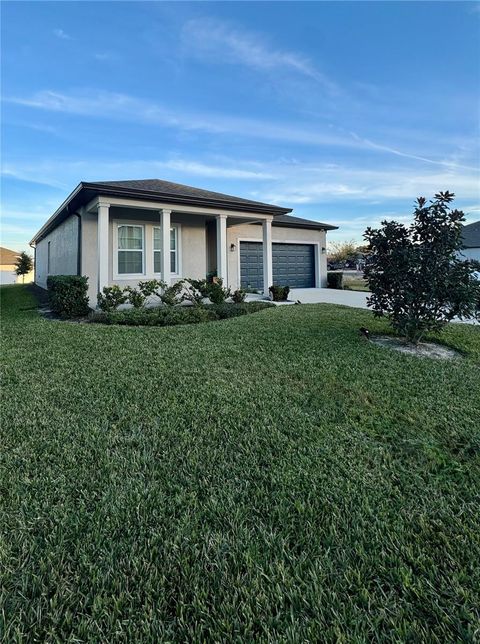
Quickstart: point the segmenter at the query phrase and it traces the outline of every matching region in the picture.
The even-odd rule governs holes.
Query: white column
[[[102,291],[103,287],[108,286],[109,282],[109,212],[110,204],[99,201],[97,207],[97,286],[98,292]]]
[[[269,296],[269,288],[273,283],[273,271],[272,248],[272,225],[271,220],[265,220],[262,222],[263,244],[263,270],[264,292],[264,296]]]
[[[171,281],[170,246],[171,210],[164,209],[160,211],[161,219],[161,254],[162,280],[169,286]]]
[[[227,215],[216,215],[216,237],[217,259],[217,276],[223,280],[225,286],[227,286],[227,227],[226,225]]]

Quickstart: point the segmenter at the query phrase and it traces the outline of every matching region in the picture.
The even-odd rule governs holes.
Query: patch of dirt
[[[430,358],[446,360],[458,359],[462,357],[459,352],[446,346],[430,342],[419,343],[418,345],[410,344],[401,339],[389,336],[372,336],[371,342],[383,347],[395,350],[405,354],[423,358]]]

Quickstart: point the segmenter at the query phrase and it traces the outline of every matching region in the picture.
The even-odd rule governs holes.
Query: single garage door
[[[293,288],[311,288],[315,286],[315,266],[314,245],[306,244],[294,244],[272,243],[273,279],[275,285],[287,285]],[[240,264],[241,286],[259,289],[263,289],[263,255],[261,242],[240,242]]]

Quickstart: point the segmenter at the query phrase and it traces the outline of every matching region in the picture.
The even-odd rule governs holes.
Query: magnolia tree
[[[480,296],[480,282],[475,279],[474,273],[479,267],[478,263],[464,259],[461,255],[462,243],[461,237],[464,212],[449,207],[455,195],[448,192],[439,193],[427,204],[426,198],[418,197],[414,213],[414,221],[409,227],[393,221],[384,221],[379,229],[368,228],[363,235],[369,246],[369,257],[365,271],[365,277],[372,295],[368,299],[368,306],[372,308],[375,316],[387,316],[395,329],[410,342],[417,344],[428,331],[438,331],[455,317],[464,318],[475,317]]]

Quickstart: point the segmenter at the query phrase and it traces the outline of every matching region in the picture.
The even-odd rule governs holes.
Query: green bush
[[[156,279],[141,281],[138,284],[138,288],[141,293],[147,298],[153,295],[158,295],[158,290],[164,288],[164,282],[160,281]]]
[[[205,322],[230,318],[257,312],[274,305],[263,302],[252,302],[239,304],[225,303],[218,305],[196,306],[182,306],[170,307],[164,306],[152,308],[137,308],[121,311],[104,311],[91,313],[90,321],[99,323],[135,326],[170,326]]]
[[[147,297],[140,289],[130,286],[126,286],[124,291],[127,295],[127,299],[130,304],[135,308],[142,308],[146,301]]]
[[[88,278],[84,276],[70,275],[57,275],[47,277],[47,285],[49,301],[52,310],[63,318],[72,318],[87,315],[89,311],[88,296]]]
[[[190,278],[186,278],[183,283],[184,288],[181,299],[183,301],[187,301],[196,306],[199,306],[203,304],[203,299],[207,297],[205,293],[206,293],[206,280],[195,280]]]
[[[288,297],[290,290],[290,286],[274,286],[269,286],[269,290],[272,296],[272,301],[286,301]]]
[[[174,306],[180,302],[180,294],[184,286],[184,280],[179,280],[170,286],[166,286],[163,282],[163,290],[159,294],[162,303],[168,306]]]
[[[232,298],[233,302],[238,304],[244,302],[246,297],[246,292],[244,289],[240,288],[240,289],[235,290],[232,295]]]
[[[121,304],[125,303],[128,299],[127,295],[125,295],[124,290],[117,285],[109,286],[103,288],[101,293],[98,293],[97,300],[98,307],[103,311],[115,311]]]
[[[207,279],[202,280],[188,279],[185,280],[185,285],[186,289],[183,298],[184,300],[189,301],[196,305],[203,303],[203,299],[208,299],[214,304],[222,304],[231,294],[230,288],[223,288],[223,280],[219,278],[212,278],[212,282]]]
[[[172,326],[182,324],[189,324],[209,321],[217,319],[215,313],[205,307],[196,307],[190,306],[172,307],[165,306],[146,309],[148,308],[140,308],[114,312],[96,312],[91,315],[91,321],[107,324],[114,324],[134,326]]]
[[[273,304],[266,302],[251,302],[247,303],[243,302],[238,304],[226,303],[215,305],[206,308],[212,308],[214,311],[218,319],[225,319],[257,312],[266,308],[271,308]]]
[[[327,279],[328,287],[334,289],[338,289],[343,290],[343,272],[327,272]]]
[[[364,273],[371,294],[366,305],[372,309],[375,317],[387,317],[392,327],[410,343],[418,344],[428,332],[439,332],[456,317],[462,320],[474,319],[476,315],[476,305],[480,296],[480,288],[475,276],[480,264],[462,257],[463,240],[462,235],[465,218],[464,213],[450,205],[456,196],[448,191],[436,193],[430,202],[424,197],[418,197],[413,215],[413,223],[407,225],[393,221],[383,221],[379,229],[368,228],[363,235],[369,246],[369,254]]]
[[[215,278],[212,282],[207,282],[206,297],[208,297],[213,304],[222,304],[231,294],[230,288],[223,288],[223,280],[219,278]]]

